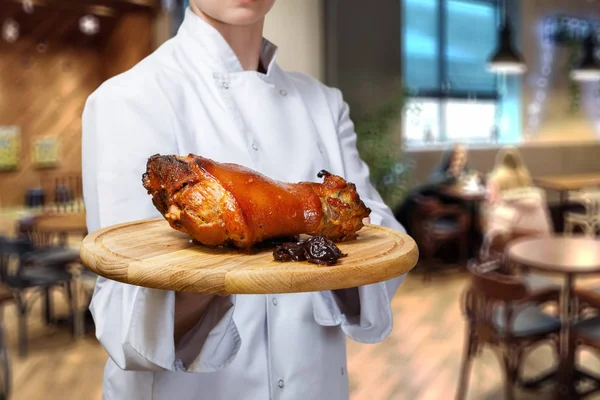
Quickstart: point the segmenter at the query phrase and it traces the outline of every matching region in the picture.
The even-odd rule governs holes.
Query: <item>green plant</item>
[[[379,192],[386,204],[392,208],[402,200],[409,189],[409,176],[413,166],[411,162],[405,159],[398,127],[404,105],[404,93],[401,94],[356,124],[357,140],[357,146],[361,157],[369,167],[371,181]]]

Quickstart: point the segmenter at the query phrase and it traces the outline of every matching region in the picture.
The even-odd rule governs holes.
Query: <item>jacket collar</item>
[[[234,52],[218,30],[217,30],[197,15],[188,7],[185,12],[185,17],[177,33],[177,37],[184,39],[198,46],[197,50],[193,49],[193,45],[186,48],[186,52],[193,58],[202,57],[204,62],[208,62],[215,72],[226,73],[244,72],[242,66]],[[263,38],[260,60],[266,71],[266,75],[269,76],[274,68],[278,50],[277,46]],[[196,51],[202,48],[206,51]]]

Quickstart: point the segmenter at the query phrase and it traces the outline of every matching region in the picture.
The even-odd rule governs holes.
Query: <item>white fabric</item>
[[[530,231],[542,234],[550,234],[552,229],[545,193],[539,188],[530,187],[513,190],[504,191],[492,210],[489,229],[494,230],[494,224],[498,222],[500,229]]]
[[[550,235],[553,229],[545,194],[541,189],[533,187],[522,188],[504,191],[494,203],[490,204],[485,207],[485,214],[486,226],[484,236],[484,244],[482,247],[482,254],[487,254],[489,247],[496,236],[503,235],[509,235],[513,232],[518,231],[542,235]]]
[[[371,221],[403,231],[368,180],[369,171],[356,152],[356,137],[348,109],[338,90],[328,88],[306,75],[284,72],[275,64],[276,47],[265,40],[262,55],[267,74],[243,70],[233,52],[218,32],[188,10],[179,33],[131,70],[106,82],[88,99],[83,116],[83,154],[84,192],[90,232],[114,224],[159,216],[141,183],[147,158],[154,154],[198,154],[218,161],[242,164],[282,181],[318,181],[317,172],[324,168],[355,183],[361,197],[372,210]],[[393,327],[390,301],[403,278],[359,288],[360,315],[349,319],[341,312],[339,298],[331,292],[273,295],[243,295],[220,298],[211,304],[203,320],[175,347],[173,335],[174,292],[132,286],[99,278],[90,308],[96,322],[96,335],[110,356],[105,369],[103,399],[251,400],[348,399],[345,337],[370,344],[384,339]]]

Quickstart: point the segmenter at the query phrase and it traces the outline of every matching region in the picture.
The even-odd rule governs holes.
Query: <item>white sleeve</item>
[[[87,100],[82,119],[82,162],[84,198],[86,206],[88,228],[90,232],[110,225],[160,216],[141,182],[148,157],[154,154],[177,154],[175,130],[168,103],[164,102],[153,93],[145,93],[146,88],[101,88]],[[95,321],[97,337],[115,363],[123,370],[184,370],[190,372],[214,371],[225,367],[236,357],[241,341],[233,320],[234,299],[230,297],[218,298],[208,308],[201,322],[176,347],[174,340],[174,311],[175,293],[125,284],[100,277],[97,282],[90,308]],[[184,366],[183,359],[190,361]]]
[[[391,280],[348,290],[358,290],[358,296],[347,296],[348,299],[358,298],[360,305],[346,308],[360,308],[360,313],[356,316],[348,316],[343,314],[340,308],[340,299],[331,291],[313,293],[313,302],[315,319],[320,325],[331,326],[340,325],[347,336],[356,341],[367,343],[375,343],[381,341],[392,331],[392,314],[390,302],[405,276],[401,276]],[[370,182],[368,166],[360,158],[356,145],[357,136],[354,129],[354,125],[349,116],[349,107],[343,100],[339,90],[334,89],[329,93],[333,95],[331,101],[331,109],[338,110],[337,130],[341,148],[345,171],[345,179],[355,184],[360,197],[371,210],[371,223],[392,228],[404,233],[405,231],[401,224],[397,222],[390,208],[386,205],[377,191]]]

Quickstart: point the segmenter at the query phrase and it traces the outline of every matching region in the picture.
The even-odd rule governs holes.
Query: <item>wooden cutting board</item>
[[[99,230],[87,236],[82,243],[81,258],[85,266],[99,275],[113,280],[140,286],[160,289],[203,293],[242,294],[266,294],[304,292],[340,289],[375,283],[397,277],[411,270],[418,260],[418,249],[413,239],[407,235],[388,228],[372,225],[364,226],[356,240],[338,244],[341,250],[349,255],[334,266],[322,266],[306,262],[294,262],[282,263],[273,260],[272,250],[246,252],[231,248],[210,248],[191,242],[188,236],[171,228],[163,218],[118,225]]]

